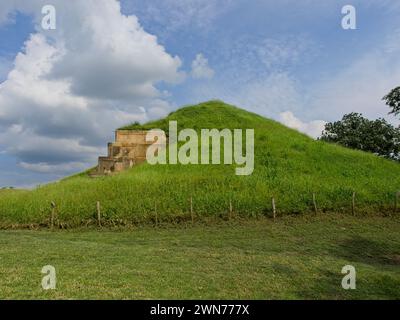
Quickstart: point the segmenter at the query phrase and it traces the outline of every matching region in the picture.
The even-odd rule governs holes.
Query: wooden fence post
[[[155,203],[155,220],[156,228],[158,225],[158,216],[157,207],[157,203]]]
[[[193,202],[193,198],[191,195],[190,200],[190,212],[191,216],[192,224],[194,223],[194,217]]]
[[[232,219],[233,209],[232,201],[230,198],[229,205],[229,220],[230,220]]]
[[[97,211],[97,218],[99,227],[102,227],[101,222],[101,208],[100,201],[97,201],[96,205]]]
[[[313,203],[315,214],[318,214],[318,210],[316,200],[316,195],[317,194],[313,193]]]
[[[355,204],[356,192],[353,192],[352,201],[352,214],[355,215]]]
[[[55,228],[54,227],[55,215],[56,208],[56,204],[55,202],[51,202],[52,211],[51,214],[51,229]]]
[[[276,206],[274,197],[272,197],[272,204],[273,214],[273,218],[276,219]]]

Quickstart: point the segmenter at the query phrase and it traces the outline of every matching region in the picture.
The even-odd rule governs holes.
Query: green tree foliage
[[[335,122],[326,124],[325,129],[320,140],[336,143],[349,148],[361,150],[374,153],[387,158],[396,160],[400,160],[400,128],[396,128],[390,124],[384,119],[370,120],[357,113],[351,113],[343,116],[342,120]]]
[[[392,108],[391,114],[400,115],[400,86],[391,91],[391,92],[384,97],[382,98],[386,101],[386,105],[387,105],[391,108]]]

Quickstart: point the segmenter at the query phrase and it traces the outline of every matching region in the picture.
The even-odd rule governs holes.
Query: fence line
[[[58,207],[55,201],[51,201],[51,211],[49,227],[53,230],[56,224],[57,215]],[[100,201],[96,202],[97,223],[100,228],[103,226],[102,209]],[[396,191],[394,195],[394,207],[393,211],[396,215],[400,210],[400,191]],[[193,225],[195,222],[195,212],[194,208],[193,195],[189,197],[189,204],[190,218]],[[357,213],[356,200],[357,193],[353,190],[351,201],[351,213],[354,217]],[[277,212],[278,212],[276,199],[273,195],[271,198],[272,212],[272,216],[275,221],[277,218]],[[319,213],[319,210],[317,202],[317,196],[315,192],[312,195],[312,205],[313,210],[316,215]],[[234,216],[234,211],[232,197],[229,200],[228,216],[228,220],[232,220]],[[155,202],[154,206],[155,224],[156,228],[160,223],[160,219],[157,208],[157,203]],[[61,227],[63,224],[58,223]]]

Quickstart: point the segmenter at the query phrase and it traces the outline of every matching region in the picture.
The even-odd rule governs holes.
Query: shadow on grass
[[[327,270],[320,270],[317,279],[303,288],[301,288],[297,291],[297,295],[303,299],[329,299],[336,300],[347,299],[351,298],[351,292],[345,291],[341,286],[341,280],[343,276],[339,273],[335,273],[331,271]]]
[[[373,266],[400,265],[400,245],[396,246],[391,243],[376,242],[362,237],[358,236],[339,242],[337,247],[333,248],[331,252],[335,257],[339,257],[350,261],[368,264]]]
[[[352,238],[342,239],[329,249],[329,254],[336,259],[345,260],[346,264],[355,265],[357,272],[357,286],[356,290],[343,290],[341,283],[344,276],[341,272],[341,266],[336,270],[337,266],[328,267],[323,269],[319,268],[316,272],[315,277],[310,283],[299,286],[296,294],[300,297],[306,299],[400,299],[400,273],[396,273],[400,268],[400,244],[392,241],[382,242],[375,241],[358,236],[353,236]]]
[[[278,263],[274,263],[272,266],[273,272],[279,274],[284,275],[288,277],[293,276],[297,276],[297,271],[293,268],[288,265]]]
[[[297,295],[303,299],[316,299],[345,300],[382,299],[400,299],[400,279],[390,274],[382,274],[372,273],[366,275],[362,273],[357,275],[356,290],[346,290],[342,288],[341,282],[344,275],[339,272],[336,273],[328,270],[320,270],[318,278],[305,288],[302,288],[297,291]]]

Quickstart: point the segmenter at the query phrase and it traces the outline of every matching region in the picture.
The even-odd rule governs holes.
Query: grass
[[[344,215],[321,215],[319,216],[287,216],[277,220],[261,219],[239,223],[233,222],[222,222],[213,226],[196,225],[188,228],[140,228],[130,232],[87,229],[54,232],[46,231],[0,231],[0,299],[400,299],[400,239],[398,233],[400,229],[400,218],[375,216],[355,217]],[[51,264],[57,270],[57,289],[53,291],[41,290],[41,267]],[[342,267],[349,264],[355,266],[357,273],[357,289],[348,291],[341,288]]]
[[[275,197],[279,215],[312,212],[312,194],[316,193],[318,207],[324,212],[351,213],[352,192],[357,192],[356,201],[357,211],[361,213],[392,212],[394,205],[394,193],[400,189],[400,164],[369,154],[314,140],[276,122],[218,101],[212,101],[195,106],[183,108],[158,121],[143,125],[134,125],[124,129],[145,129],[156,128],[167,129],[169,120],[178,120],[178,128],[206,128],[255,129],[255,170],[251,176],[235,176],[236,165],[141,165],[118,175],[93,179],[84,173],[29,191],[0,193],[0,228],[9,228],[25,226],[49,226],[52,200],[57,203],[57,219],[62,226],[72,228],[96,223],[96,202],[101,201],[103,221],[105,225],[125,225],[150,224],[154,222],[154,209],[157,205],[160,220],[174,222],[190,220],[188,199],[193,196],[194,208],[197,215],[204,219],[225,216],[231,199],[236,213],[245,219],[271,215],[271,196]]]

